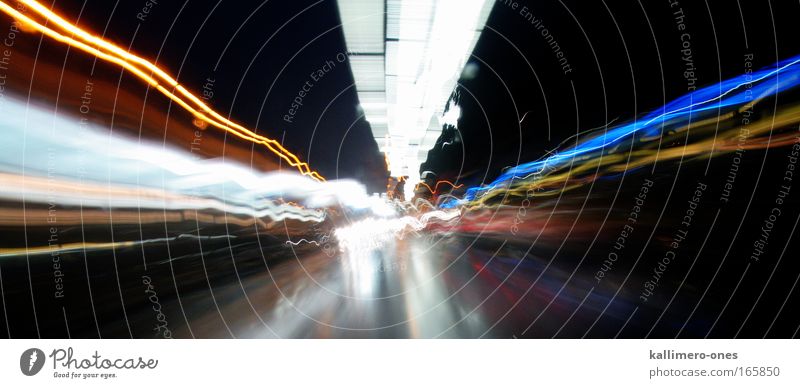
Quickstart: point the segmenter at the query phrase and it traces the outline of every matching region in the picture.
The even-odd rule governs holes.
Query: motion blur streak
[[[138,241],[124,241],[101,243],[93,243],[89,242],[62,244],[38,247],[16,248],[0,248],[0,258],[26,255],[47,254],[51,255],[70,252],[99,250],[118,249],[135,246],[143,246],[149,244],[168,242],[180,239],[201,239],[205,240],[224,239],[231,239],[237,237],[232,235],[208,236],[199,236],[186,234],[182,234],[172,238],[161,238]]]
[[[422,214],[419,218],[411,216],[406,216],[399,218],[382,219],[378,218],[369,218],[352,223],[348,226],[339,228],[334,231],[334,235],[338,241],[342,250],[346,252],[368,252],[382,247],[388,242],[403,238],[408,232],[415,232],[425,229],[431,221],[441,221],[448,222],[456,220],[460,215],[460,211],[455,210],[446,212],[440,210]]]
[[[457,189],[463,187],[463,184],[459,184],[457,185],[454,183],[447,180],[441,180],[436,183],[432,189],[430,185],[429,185],[424,182],[420,182],[419,181],[418,186],[422,186],[427,188],[432,194],[437,194],[440,186],[441,185],[443,184],[448,185],[453,189]]]
[[[5,140],[0,144],[0,227],[49,228],[56,222],[64,228],[92,228],[105,226],[155,228],[159,225],[178,225],[165,238],[191,233],[200,239],[199,229],[256,226],[260,232],[303,236],[313,226],[326,222],[330,208],[386,216],[394,215],[392,208],[381,199],[368,195],[364,186],[354,181],[317,182],[296,174],[278,173],[260,173],[235,163],[195,159],[193,155],[157,144],[106,132],[94,124],[86,125],[35,106],[7,98],[0,110],[0,126]],[[13,242],[17,247],[0,251],[5,256],[56,252],[62,249],[115,249],[133,244],[152,245],[154,240],[141,235],[132,242],[87,243],[81,235],[61,236],[58,241],[45,249],[29,241],[24,249],[23,240]],[[54,127],[59,128],[59,137],[53,136]],[[25,115],[10,113],[28,111]]]
[[[115,45],[86,32],[65,20],[36,1],[30,0],[19,0],[44,18],[46,23],[51,23],[62,29],[62,34],[25,15],[4,1],[0,0],[0,10],[18,20],[24,25],[32,28],[56,40],[121,66],[149,84],[201,120],[245,140],[266,146],[269,150],[292,166],[297,168],[301,174],[309,176],[318,181],[324,181],[323,177],[282,146],[278,141],[262,136],[224,117],[209,107],[165,72],[145,59],[129,53]],[[160,79],[179,94],[186,98],[188,102],[162,85],[156,78]],[[156,77],[148,75],[148,71]]]
[[[800,82],[800,56],[776,64],[772,67],[739,76],[693,92],[674,101],[634,122],[607,129],[599,133],[589,133],[589,138],[538,161],[522,164],[512,168],[486,186],[469,188],[462,199],[450,197],[443,200],[440,206],[444,208],[488,205],[499,199],[556,195],[564,191],[580,187],[603,177],[621,173],[662,161],[709,158],[740,149],[757,149],[789,145],[795,141],[796,134],[787,131],[800,123],[800,105],[795,102],[778,106],[769,114],[754,114],[754,107],[784,91],[797,87]],[[762,110],[772,110],[771,104],[763,104]]]

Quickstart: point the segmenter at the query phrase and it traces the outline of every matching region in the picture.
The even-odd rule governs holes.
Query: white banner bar
[[[655,387],[800,387],[799,364],[800,342],[774,340],[491,340],[177,340],[6,340],[0,351],[0,373],[3,387],[42,387],[46,386],[85,387],[166,387],[170,385],[185,387],[293,386],[400,387],[473,386],[478,387],[535,386],[543,383],[566,387],[588,386]]]

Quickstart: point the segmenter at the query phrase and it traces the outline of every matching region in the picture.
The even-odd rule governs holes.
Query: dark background
[[[422,168],[473,186],[491,180],[505,167],[536,159],[574,134],[611,123],[621,123],[655,109],[688,92],[681,43],[673,12],[681,7],[691,42],[698,88],[745,72],[744,55],[752,54],[755,69],[800,54],[796,28],[800,7],[796,1],[682,1],[672,8],[669,1],[519,1],[517,11],[498,1],[470,62],[477,66],[476,76],[462,79],[458,93],[463,112],[457,131],[449,129]],[[309,74],[344,50],[335,1],[213,1],[159,2],[143,23],[135,17],[146,1],[95,1],[57,1],[54,7],[79,24],[155,60],[193,90],[199,90],[209,77],[215,79],[213,106],[239,121],[279,140],[328,178],[357,178],[376,191],[385,187],[385,166],[367,124],[359,116],[352,76],[346,67],[338,67],[315,86],[292,125],[281,121]],[[640,307],[624,337],[644,337],[671,301],[669,313],[657,323],[652,337],[674,337],[691,315],[684,337],[791,337],[796,335],[797,283],[798,275],[796,226],[800,187],[796,186],[771,234],[769,247],[758,263],[748,259],[786,167],[786,148],[746,152],[730,204],[717,201],[731,161],[728,155],[712,159],[707,173],[704,162],[631,173],[623,179],[572,192],[560,209],[576,224],[596,222],[608,213],[615,220],[630,208],[630,199],[646,176],[657,181],[634,237],[601,291],[612,295],[630,270],[644,280],[663,253],[699,180],[709,185],[689,235],[654,298]],[[575,271],[589,280],[608,251],[609,240],[590,242],[571,236],[558,236],[550,251],[535,252],[571,270],[586,249],[587,261]],[[112,263],[98,256],[93,275],[105,278],[108,297],[108,336],[127,336],[120,328]],[[9,291],[7,298],[20,306],[9,309],[15,336],[36,336],[25,292]],[[519,12],[525,6],[542,21],[564,52],[572,71],[564,74],[549,44]],[[3,264],[5,289],[27,291],[24,262]],[[600,337],[614,337],[633,312],[624,310],[619,317],[600,320],[593,334]],[[43,55],[58,63],[64,55],[60,45],[48,42]],[[623,297],[635,301],[642,282],[634,282],[621,291]],[[208,133],[228,142],[225,146],[254,150],[249,144]],[[59,327],[45,336],[62,336],[59,312],[46,320]],[[577,334],[593,323],[594,315],[575,320]],[[86,58],[70,63],[74,71],[86,71]],[[167,141],[176,138],[167,132],[146,135]],[[615,237],[619,228],[602,226],[604,236]],[[765,333],[778,311],[783,311],[771,332]],[[235,156],[247,164],[253,159],[245,152]],[[169,105],[158,99],[151,103],[165,110]],[[109,66],[102,75],[116,81]],[[553,332],[539,332],[530,336],[551,336]],[[141,289],[131,286],[130,294],[141,294]],[[601,217],[578,211],[587,208]],[[45,262],[39,273],[49,273]],[[521,241],[523,253],[530,241]],[[567,317],[572,310],[556,311]],[[84,326],[88,320],[72,318]]]
[[[485,174],[491,182],[500,169],[536,159],[576,133],[614,123],[619,124],[659,108],[666,103],[687,93],[681,42],[673,12],[683,9],[686,31],[691,37],[691,47],[698,88],[744,73],[744,54],[753,54],[754,69],[771,65],[780,60],[800,54],[800,42],[794,39],[796,18],[800,5],[790,1],[680,1],[673,8],[668,1],[519,1],[516,11],[504,1],[498,1],[476,48],[472,62],[480,68],[475,79],[461,80],[460,97],[463,113],[458,127],[464,146],[435,148],[423,170],[434,170],[444,177],[468,176],[470,182],[480,183]],[[521,14],[524,6],[549,30],[568,60],[572,71],[564,74],[553,50],[537,28]],[[453,141],[455,131],[448,131],[446,141]]]
[[[457,131],[448,130],[419,171],[432,170],[444,178],[460,178],[474,184],[493,179],[502,168],[533,160],[576,133],[630,120],[688,92],[680,36],[673,11],[684,10],[686,31],[691,35],[692,56],[698,88],[744,72],[744,54],[753,54],[756,69],[800,53],[800,44],[794,38],[793,23],[800,6],[795,2],[736,1],[678,2],[673,7],[669,1],[536,1],[519,0],[515,10],[506,1],[497,1],[470,63],[478,67],[475,77],[463,78],[457,92],[463,112]],[[357,110],[357,99],[348,65],[338,66],[312,89],[292,124],[281,120],[310,73],[345,50],[335,1],[209,1],[161,2],[153,7],[143,22],[136,17],[145,1],[56,1],[53,7],[90,30],[100,32],[116,43],[157,62],[193,90],[200,91],[207,78],[215,79],[213,107],[273,138],[283,140],[284,145],[328,178],[358,178],[372,190],[381,191],[385,186],[386,168],[368,126]],[[523,6],[549,30],[573,70],[565,75],[549,43],[522,14]],[[441,147],[441,143],[454,141],[453,146]]]
[[[209,77],[213,81],[211,105],[219,112],[263,135],[283,142],[284,146],[329,179],[352,178],[362,181],[373,191],[384,190],[386,178],[384,158],[378,151],[368,125],[357,111],[357,97],[348,63],[341,63],[317,83],[304,100],[292,123],[283,120],[293,100],[313,72],[340,53],[346,52],[335,1],[159,1],[141,21],[137,16],[145,5],[145,1],[98,1],[55,1],[54,8],[69,20],[77,20],[81,27],[99,33],[105,31],[105,37],[158,64],[190,90],[200,94]],[[258,153],[260,149],[229,137],[223,140],[233,147],[243,145]],[[97,76],[113,79],[119,71],[110,66]],[[170,105],[153,95],[149,102],[166,111]],[[63,46],[46,42],[47,47],[63,56]],[[142,82],[125,78],[129,90]],[[253,163],[246,155],[236,155],[243,163]],[[86,70],[87,63],[76,63],[79,71]],[[216,130],[208,130],[207,136],[219,136]],[[179,115],[180,110],[173,107],[171,115]],[[83,57],[73,52],[72,57]]]

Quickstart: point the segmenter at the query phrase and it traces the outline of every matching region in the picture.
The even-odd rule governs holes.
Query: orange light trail
[[[453,189],[457,189],[463,186],[463,184],[456,185],[453,183],[447,180],[440,180],[442,181],[438,181],[435,185],[433,189],[427,184],[424,182],[420,182],[417,187],[418,189],[419,185],[421,185],[426,187],[431,193],[435,194],[438,190],[440,185],[442,184],[446,184],[450,185]]]
[[[278,141],[262,136],[224,117],[212,109],[181,85],[166,72],[150,62],[87,32],[68,22],[60,16],[34,0],[18,0],[51,23],[64,31],[59,32],[36,21],[16,9],[3,0],[0,0],[0,10],[13,18],[55,40],[64,43],[124,68],[156,89],[199,119],[228,132],[242,139],[263,145],[291,166],[297,168],[300,173],[319,181],[325,180],[322,176],[281,145]],[[173,90],[167,89],[162,82]]]

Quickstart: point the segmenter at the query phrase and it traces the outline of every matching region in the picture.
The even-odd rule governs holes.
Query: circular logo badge
[[[32,376],[37,374],[43,368],[45,361],[45,355],[43,351],[37,348],[32,348],[23,352],[20,358],[20,368],[22,373],[27,376]]]

